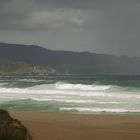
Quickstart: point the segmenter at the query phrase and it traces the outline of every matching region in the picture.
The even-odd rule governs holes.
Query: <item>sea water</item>
[[[71,113],[92,114],[140,114],[140,76],[124,76],[102,75],[91,75],[85,76],[81,75],[77,76],[73,75],[67,76],[11,76],[7,77],[1,76],[0,79],[0,108],[12,110],[30,111],[51,112],[67,112]]]

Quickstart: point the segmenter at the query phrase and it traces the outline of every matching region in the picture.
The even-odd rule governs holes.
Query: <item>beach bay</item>
[[[13,111],[9,113],[13,116],[13,117],[18,119],[22,121],[22,122],[29,130],[33,138],[33,140],[139,140],[140,138],[140,116],[130,116],[124,115],[126,116],[116,115],[82,115],[78,114],[58,113],[36,112],[23,112],[19,111],[13,112]]]

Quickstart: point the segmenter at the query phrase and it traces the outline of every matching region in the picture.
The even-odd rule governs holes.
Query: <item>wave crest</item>
[[[55,83],[54,85],[56,89],[69,90],[79,90],[90,91],[94,90],[92,91],[99,91],[97,90],[102,91],[112,88],[111,87],[111,85],[98,85],[94,84],[90,85],[80,84],[74,84],[59,82]]]

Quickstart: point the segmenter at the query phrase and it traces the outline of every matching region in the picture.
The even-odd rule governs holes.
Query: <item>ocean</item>
[[[77,75],[70,75],[66,76],[0,76],[0,108],[11,110],[29,111],[44,112],[65,112],[70,113],[91,114],[140,114],[140,76],[124,76],[102,75],[89,75],[85,76],[81,75],[75,76]]]

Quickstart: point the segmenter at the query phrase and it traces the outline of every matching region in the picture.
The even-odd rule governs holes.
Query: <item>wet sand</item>
[[[52,113],[26,112],[22,112],[19,111],[15,112],[10,112],[10,113],[13,117],[18,119],[22,121],[22,122],[29,130],[33,138],[33,140],[140,140],[140,116],[118,116],[112,115],[114,116],[108,115],[77,115],[73,114],[57,113]]]

